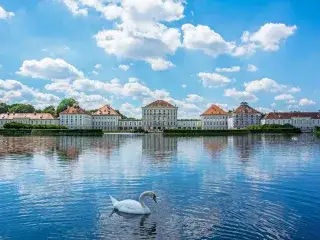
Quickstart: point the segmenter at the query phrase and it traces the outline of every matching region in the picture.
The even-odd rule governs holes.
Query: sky
[[[157,99],[164,99],[179,107],[179,117],[188,118],[198,117],[212,104],[217,104],[227,111],[236,108],[242,101],[246,101],[253,107],[263,112],[275,111],[318,111],[320,100],[320,73],[317,69],[320,55],[320,18],[318,12],[320,1],[283,0],[134,0],[0,0],[0,102],[13,103],[18,102],[34,104],[38,109],[50,105],[57,105],[63,98],[70,97],[75,98],[84,109],[96,109],[107,103],[129,116],[141,117],[141,107]]]

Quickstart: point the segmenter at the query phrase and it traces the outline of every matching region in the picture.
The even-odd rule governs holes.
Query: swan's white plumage
[[[135,214],[149,214],[151,213],[150,209],[146,206],[143,200],[143,198],[147,196],[152,197],[156,202],[156,197],[154,193],[149,191],[145,192],[140,195],[139,202],[134,200],[129,199],[121,201],[116,200],[116,199],[111,196],[110,197],[114,209],[124,213]]]

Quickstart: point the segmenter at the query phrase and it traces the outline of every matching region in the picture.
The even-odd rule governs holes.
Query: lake
[[[291,136],[277,135],[261,135],[229,136],[189,138],[163,137],[158,134],[141,135],[109,134],[102,137],[0,137],[0,239],[188,239],[320,239],[320,139],[310,134],[301,134],[296,141]],[[144,190],[154,190],[157,194],[158,205],[151,200],[145,201],[153,213],[148,216],[136,216],[113,214],[109,194],[120,200],[128,198],[136,199]]]

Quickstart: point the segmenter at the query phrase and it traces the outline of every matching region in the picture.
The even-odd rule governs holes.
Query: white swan
[[[139,198],[139,202],[134,200],[129,199],[121,201],[116,200],[116,199],[111,196],[110,197],[114,209],[119,211],[120,212],[132,214],[149,214],[151,213],[150,209],[146,206],[144,202],[144,198],[148,196],[151,197],[157,204],[156,196],[154,192],[150,191],[146,191],[142,193]]]

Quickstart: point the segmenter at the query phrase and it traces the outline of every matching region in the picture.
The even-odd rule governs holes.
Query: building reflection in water
[[[202,139],[203,143],[203,147],[207,154],[213,157],[217,157],[228,145],[228,137],[226,136],[220,136],[218,137],[203,137]]]
[[[261,134],[248,134],[250,135],[244,134],[246,135],[233,136],[229,136],[228,142],[236,149],[239,154],[239,158],[243,161],[249,161],[252,156],[255,147],[260,146],[260,144],[256,144],[261,142]]]
[[[177,138],[175,137],[164,137],[160,134],[147,134],[143,136],[142,147],[142,154],[147,157],[150,158],[157,160],[164,160],[169,159],[176,155],[177,153]]]

